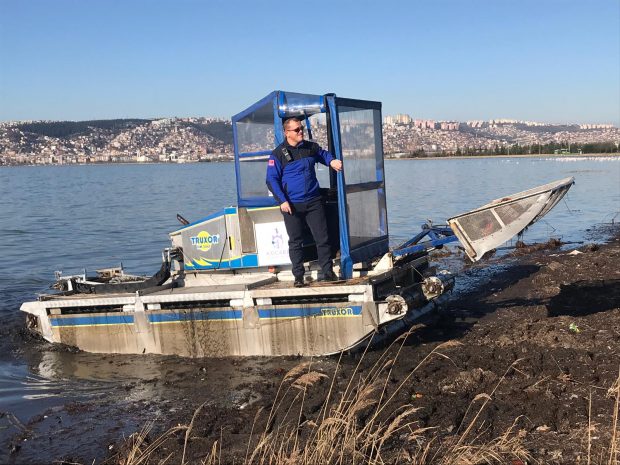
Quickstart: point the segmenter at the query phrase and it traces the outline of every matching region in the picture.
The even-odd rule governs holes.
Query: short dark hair
[[[282,119],[282,125],[286,130],[287,123],[291,121],[296,121],[300,123],[303,122],[301,121],[303,120],[298,117],[287,117]]]

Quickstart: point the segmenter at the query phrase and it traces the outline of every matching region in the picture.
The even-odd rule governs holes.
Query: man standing
[[[318,144],[304,140],[304,129],[299,118],[288,118],[283,121],[285,140],[271,153],[268,163],[266,178],[267,186],[280,206],[289,238],[289,256],[293,266],[292,271],[295,279],[294,286],[299,287],[304,286],[304,275],[302,241],[304,225],[308,225],[316,245],[321,274],[318,280],[333,281],[338,280],[332,269],[331,252],[325,214],[315,170],[315,164],[319,162],[337,171],[342,170],[342,162],[334,158],[332,154],[322,149]]]

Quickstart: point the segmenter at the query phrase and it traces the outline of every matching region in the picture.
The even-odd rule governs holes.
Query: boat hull
[[[150,353],[196,357],[312,355],[327,355],[354,348],[379,330],[394,322],[421,315],[428,300],[424,297],[419,280],[401,281],[398,288],[405,297],[389,298],[388,294],[397,290],[393,283],[395,274],[357,284],[317,284],[303,288],[293,288],[291,283],[280,283],[252,286],[247,285],[193,286],[161,290],[145,295],[136,294],[60,296],[23,304],[21,310],[28,314],[28,326],[49,341],[74,346],[87,352],[137,354]],[[419,266],[414,274],[410,269],[406,276],[417,276]]]
[[[192,357],[213,357],[259,355],[267,356],[296,354],[311,355],[332,353],[352,345],[375,329],[364,315],[362,305],[344,305],[336,303],[323,306],[274,307],[236,310],[228,308],[217,308],[206,310],[157,311],[131,314],[107,313],[98,313],[79,315],[60,315],[50,318],[51,328],[51,341],[74,346],[88,352],[137,354],[144,353],[171,354]]]

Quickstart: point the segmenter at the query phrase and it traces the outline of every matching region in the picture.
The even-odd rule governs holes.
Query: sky
[[[205,116],[230,117],[274,90],[321,94],[335,92],[337,96],[382,101],[384,115],[406,113],[415,118],[465,121],[475,119],[508,118],[560,123],[610,123],[620,126],[620,0],[380,0],[309,0],[305,2],[258,0],[0,0],[0,121],[23,120],[76,120]]]

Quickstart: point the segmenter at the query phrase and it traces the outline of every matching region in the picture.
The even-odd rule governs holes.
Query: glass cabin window
[[[266,175],[268,156],[259,156],[250,158],[240,159],[239,167],[241,183],[240,184],[240,192],[242,198],[262,197],[267,197],[272,195],[267,188],[266,179]]]
[[[387,211],[385,198],[381,124],[380,110],[344,106],[338,107],[343,160],[345,173],[348,220],[350,245],[352,249],[387,235]]]
[[[239,170],[237,174],[237,180],[239,188],[240,198],[245,199],[260,197],[264,198],[270,195],[265,182],[267,165],[269,154],[275,147],[275,139],[273,119],[273,105],[271,101],[255,110],[247,116],[236,122],[236,129]]]
[[[381,130],[380,115],[378,110],[344,107],[339,109],[339,114],[343,157],[346,163],[346,180],[348,185],[379,181],[383,181],[383,159],[381,139]]]
[[[325,113],[320,113],[311,116],[308,118],[312,135],[311,141],[318,143],[324,150],[329,150],[328,134],[327,131],[326,117]],[[320,187],[325,188],[330,188],[330,168],[318,162],[315,166],[317,178],[319,182]],[[307,130],[305,134],[309,134]],[[305,127],[305,121],[303,124]]]

